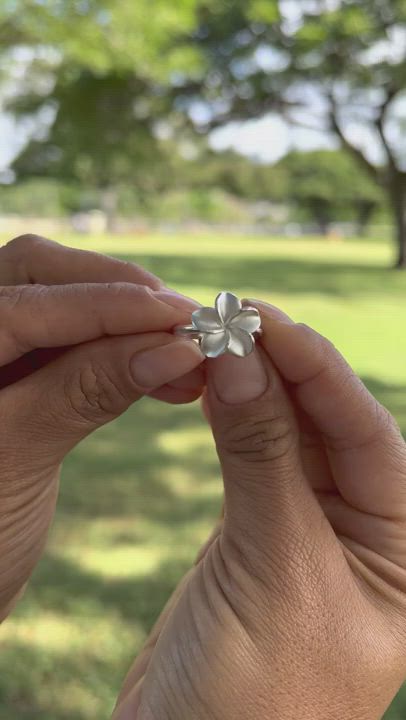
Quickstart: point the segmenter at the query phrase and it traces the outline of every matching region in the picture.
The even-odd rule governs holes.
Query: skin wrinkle
[[[353,498],[348,496],[343,490],[340,490],[339,494],[345,502],[350,508],[367,516],[374,517],[392,522],[397,522],[403,524],[406,520],[406,495],[405,499],[398,503],[398,507],[394,507],[390,515],[387,514],[383,511],[379,512],[365,509],[362,505],[356,503]],[[399,485],[403,484],[406,491],[406,472],[404,478],[404,483],[398,483]]]
[[[203,709],[204,715],[212,713],[213,717],[221,720],[221,715],[217,712],[213,712],[213,708],[218,707],[221,700],[220,694],[216,689],[216,669],[219,663],[223,666],[222,650],[217,651],[217,647],[221,648],[221,643],[210,643],[209,647],[205,641],[205,629],[203,626],[202,631],[201,641],[199,645],[194,645],[193,652],[200,663],[204,664],[207,669],[207,676],[204,680],[203,688],[196,690],[196,696],[200,705]],[[191,582],[189,595],[186,593],[190,601],[190,615],[195,626],[198,630],[199,635],[198,622],[198,612],[196,609],[198,605],[191,596],[191,592],[193,588],[193,584]],[[219,636],[228,631],[228,626],[222,623],[220,618],[220,623],[217,627]],[[199,575],[199,588],[204,587],[204,575]],[[216,702],[211,701],[211,693],[216,696]],[[192,674],[189,680],[192,684],[194,679]]]
[[[351,568],[364,583],[363,588],[368,590],[379,591],[378,597],[382,594],[382,599],[386,600],[389,594],[390,605],[396,605],[403,615],[405,608],[406,576],[406,571],[402,569],[397,565],[371,548],[367,548],[353,540],[352,538],[348,538],[343,535],[339,535],[339,539],[342,544],[345,556]],[[382,577],[378,576],[374,569],[374,564],[380,564],[379,572],[383,573]],[[374,592],[372,595],[368,594],[368,598],[371,599],[377,598]],[[360,560],[359,553],[364,558],[364,562]],[[402,629],[406,632],[404,624]],[[356,549],[358,554],[353,551]]]
[[[218,591],[224,602],[225,608],[231,611],[237,625],[241,629],[246,640],[245,646],[255,647],[247,621],[243,616],[236,603],[233,602],[234,593],[232,588],[237,589],[237,587],[229,571],[222,555],[220,542],[217,540],[212,547],[211,554],[204,559],[203,564],[203,576],[208,574],[209,570],[215,584],[214,588]],[[239,592],[241,587],[238,587]]]
[[[158,620],[155,624],[148,639],[127,676],[119,698],[116,707],[123,701],[143,678],[150,663],[153,651],[162,631],[182,592],[194,571],[193,567],[181,581],[165,607]]]
[[[265,618],[267,615],[276,618],[275,612],[280,616],[280,609],[288,607],[288,598],[295,597],[299,602],[300,598],[297,594],[297,589],[301,587],[301,578],[300,565],[296,559],[292,559],[291,563],[294,573],[290,576],[286,564],[290,557],[283,553],[277,561],[276,557],[267,555],[263,564],[263,549],[255,560],[250,552],[251,563],[246,569],[251,579],[241,576],[237,586],[237,591],[240,595],[241,603],[241,592],[247,601],[247,618],[254,614],[254,628],[251,628],[251,635],[258,621],[258,613]],[[264,566],[268,566],[269,580],[265,582],[260,573]],[[260,639],[264,629],[261,622],[256,639]],[[250,600],[246,592],[250,587],[255,596]],[[278,625],[278,633],[282,632],[284,625]],[[235,594],[231,591],[228,595],[231,599]],[[252,580],[256,582],[252,588]],[[224,553],[225,558],[230,553]],[[233,578],[236,575],[231,570]],[[259,591],[263,585],[263,592]],[[281,598],[284,599],[281,605]],[[290,640],[286,636],[286,641]]]
[[[322,507],[337,535],[345,535],[345,528],[356,522],[356,529],[352,537],[365,547],[369,545],[375,545],[375,551],[381,550],[380,554],[387,555],[388,559],[397,558],[397,564],[406,568],[406,522],[404,518],[397,520],[384,517],[380,518],[375,515],[360,511],[348,506],[342,498],[337,496],[318,497]],[[379,545],[375,534],[371,536],[367,526],[370,520],[374,521],[379,539]],[[394,554],[393,547],[398,546],[399,550]]]
[[[213,645],[210,656],[204,655],[204,661],[207,666],[207,676],[204,680],[204,685],[198,695],[199,699],[208,715],[204,714],[204,717],[222,718],[221,712],[213,713],[213,708],[217,707],[220,708],[219,702],[223,703],[223,697],[216,693],[216,683],[217,669],[218,665],[223,666],[222,638],[227,636],[227,640],[231,640],[232,647],[234,651],[226,653],[231,662],[241,663],[242,659],[240,650],[241,646],[240,637],[236,643],[235,632],[231,636],[230,629],[230,621],[223,618],[223,613],[221,613],[219,623],[216,630],[218,642]],[[200,589],[203,585],[206,587],[204,573],[195,577],[195,583],[190,584],[187,596],[190,603],[190,615],[195,623],[197,614],[196,610],[199,606],[201,594],[200,591],[196,602],[193,601],[192,592],[198,582]],[[207,690],[207,694],[210,695],[212,691],[217,694],[217,703],[212,703],[207,706],[207,698],[202,695],[203,687]],[[238,618],[235,618],[237,622],[233,629],[237,632],[243,629],[239,627]],[[230,608],[226,601],[224,607],[224,611],[228,612]],[[208,564],[205,560],[204,565],[204,569],[208,569]],[[243,640],[247,640],[246,633],[243,633]],[[219,586],[217,582],[215,588],[219,590]],[[202,646],[203,654],[205,645],[203,642]],[[251,642],[251,651],[255,648]],[[245,641],[243,647],[248,647]],[[218,646],[220,652],[215,652]],[[245,655],[248,660],[249,655]],[[220,607],[224,606],[222,602]],[[214,569],[210,566],[210,570]],[[191,680],[193,683],[193,676]]]
[[[25,492],[23,499],[16,497],[16,503],[13,508],[11,502],[7,502],[2,510],[2,516],[0,540],[0,546],[6,539],[8,530],[15,532],[14,527],[16,523],[20,524],[22,520],[28,518],[31,513],[39,508],[46,500],[49,495],[56,497],[55,487],[49,483],[49,478],[47,478],[42,489],[38,491],[38,483],[32,490],[31,496]]]

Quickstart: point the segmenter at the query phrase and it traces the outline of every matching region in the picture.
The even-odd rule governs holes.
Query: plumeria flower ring
[[[261,320],[259,312],[256,308],[242,305],[241,301],[233,294],[229,292],[221,292],[216,298],[215,307],[202,307],[192,313],[192,326],[179,326],[176,330],[177,334],[191,337],[198,341],[203,354],[209,358],[215,358],[227,353],[240,357],[246,357],[253,351],[255,344],[255,336],[261,334]]]

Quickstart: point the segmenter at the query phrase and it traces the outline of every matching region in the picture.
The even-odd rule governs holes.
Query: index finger
[[[87,342],[103,336],[133,334],[141,332],[169,331],[179,322],[187,318],[190,313],[187,300],[164,292],[155,292],[145,286],[128,283],[79,284],[56,286],[25,286],[0,289],[0,367],[37,348],[57,348]]]
[[[157,291],[164,284],[156,276],[134,263],[124,261],[94,252],[70,248],[36,235],[23,235],[11,241],[0,250],[0,285],[22,285],[32,283],[37,283],[45,285],[59,285],[72,283],[93,282],[127,282],[145,285]]]

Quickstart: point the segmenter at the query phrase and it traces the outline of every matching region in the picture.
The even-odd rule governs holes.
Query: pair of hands
[[[71,250],[35,237],[23,237],[0,249],[0,414],[3,422],[0,443],[0,612],[3,619],[15,604],[42,552],[57,497],[59,470],[64,456],[85,436],[120,414],[145,393],[172,403],[189,402],[204,393],[204,407],[212,428],[224,476],[225,515],[165,609],[124,684],[114,714],[114,720],[208,720],[249,719],[308,720],[379,720],[406,676],[406,446],[392,417],[379,405],[328,341],[269,306],[258,302],[265,332],[255,352],[244,360],[228,356],[205,362],[195,344],[172,336],[173,326],[188,321],[194,304],[163,287],[159,280],[136,266],[91,253]]]

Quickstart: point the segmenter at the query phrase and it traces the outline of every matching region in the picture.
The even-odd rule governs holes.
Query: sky
[[[5,170],[10,162],[19,150],[24,145],[25,139],[25,133],[18,129],[12,119],[7,116],[0,113],[0,172]]]
[[[275,114],[269,114],[263,119],[231,124],[227,127],[216,130],[211,136],[211,144],[214,149],[221,150],[231,148],[245,155],[252,157],[261,162],[274,163],[291,149],[296,148],[306,150],[310,150],[318,148],[333,148],[337,147],[335,140],[319,132],[290,126]]]
[[[276,115],[271,114],[260,120],[230,124],[230,126],[216,130],[212,135],[211,140],[212,147],[217,150],[232,148],[243,154],[254,158],[259,161],[270,163],[275,162],[293,147],[308,150],[316,148],[336,147],[334,140],[326,138],[323,134],[299,128],[292,128]],[[24,145],[26,134],[22,128],[18,128],[11,118],[0,114],[0,171],[4,171],[16,153]]]

